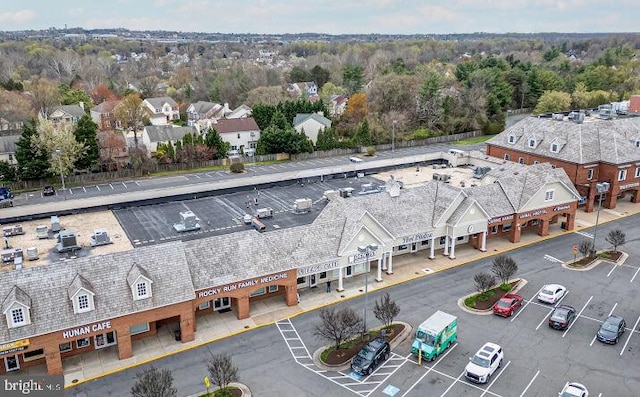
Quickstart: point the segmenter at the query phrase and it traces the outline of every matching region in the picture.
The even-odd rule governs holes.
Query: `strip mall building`
[[[343,198],[333,196],[311,224],[261,233],[250,230],[196,240],[158,244],[112,254],[87,257],[49,265],[0,272],[0,291],[4,321],[0,321],[0,371],[4,373],[44,364],[49,374],[62,374],[65,358],[102,349],[115,349],[120,360],[136,355],[133,341],[154,335],[161,326],[172,326],[178,343],[194,341],[199,316],[207,313],[232,310],[240,320],[250,317],[252,301],[280,295],[283,305],[296,305],[298,291],[332,280],[339,291],[343,289],[345,279],[371,270],[379,281],[393,273],[395,256],[414,252],[432,259],[439,255],[455,258],[457,246],[468,244],[483,252],[494,238],[507,238],[516,243],[523,233],[547,234],[550,224],[560,222],[564,229],[573,230],[579,195],[564,171],[546,164],[528,166],[508,163],[479,154],[473,156],[460,154],[449,160],[452,165],[469,163],[493,168],[475,186],[460,187],[437,181],[401,191],[398,182],[390,181],[384,193]],[[377,250],[363,254],[359,247],[374,245]]]

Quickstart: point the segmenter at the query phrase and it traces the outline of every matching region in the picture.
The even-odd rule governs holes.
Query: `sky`
[[[494,33],[528,33],[551,32],[585,33],[598,32],[639,32],[640,28],[637,21],[640,16],[640,2],[636,0],[597,1],[593,0],[231,0],[27,0],[17,1],[5,0],[0,10],[0,30],[21,30],[74,27],[89,29],[104,28],[125,28],[131,30],[164,30],[188,32],[253,33],[276,34],[280,33],[377,34],[435,34],[483,32]]]

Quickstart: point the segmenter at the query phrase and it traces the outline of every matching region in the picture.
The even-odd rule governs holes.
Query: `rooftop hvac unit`
[[[39,253],[37,248],[35,247],[29,247],[28,249],[27,247],[26,253],[27,259],[30,261],[39,259]]]
[[[328,190],[323,193],[323,198],[324,198],[330,201],[331,200],[339,196],[340,194],[340,192],[335,190]]]
[[[178,232],[185,232],[197,230],[201,228],[199,221],[201,220],[191,211],[187,211],[183,212],[180,212],[180,218],[181,218],[180,222],[173,225],[174,229]]]
[[[345,187],[347,188],[342,188],[339,190],[340,194],[341,197],[345,198],[350,197],[352,196],[355,189],[350,187]]]
[[[293,207],[295,213],[306,213],[311,211],[313,203],[311,199],[309,198],[303,198],[301,199],[296,199]]]
[[[14,225],[7,227],[3,228],[3,235],[6,237],[14,236],[19,235],[24,235],[25,233],[21,225]]]
[[[380,189],[372,184],[372,183],[361,184],[361,190],[357,193],[360,195],[364,195],[378,193],[380,192]]]
[[[106,229],[95,229],[93,234],[90,238],[90,244],[92,247],[104,245],[112,244],[112,241]]]
[[[37,238],[40,239],[47,239],[49,238],[48,233],[48,227],[45,225],[37,225],[36,228]]]
[[[51,225],[50,230],[55,233],[61,231],[61,226],[60,221],[58,216],[51,216]]]
[[[56,236],[57,243],[56,248],[57,252],[61,253],[65,252],[69,252],[81,249],[81,247],[77,241],[77,234],[75,230],[61,230]]]
[[[562,121],[564,117],[565,116],[561,113],[553,113],[552,115],[552,119],[558,121]]]
[[[269,218],[273,216],[273,209],[270,207],[267,207],[263,208],[257,209],[255,217],[260,219],[265,218]]]

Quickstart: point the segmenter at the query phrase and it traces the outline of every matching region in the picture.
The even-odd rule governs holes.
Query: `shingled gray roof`
[[[151,281],[152,280],[150,274],[144,269],[139,265],[135,262],[127,275],[127,281],[130,287],[131,286],[132,286],[140,276],[142,276]]]
[[[640,117],[631,117],[609,120],[591,118],[581,124],[565,120],[560,121],[546,118],[529,117],[524,119],[487,141],[487,144],[565,161],[570,163],[585,164],[600,162],[616,164],[621,164],[640,161],[640,149],[636,143],[640,138]],[[551,151],[551,144],[556,139],[567,143],[556,153]],[[529,147],[528,142],[530,137],[535,137],[539,143],[535,148]],[[517,138],[513,144],[508,142],[509,135],[513,135]]]
[[[295,127],[304,122],[310,119],[314,120],[325,127],[331,127],[331,120],[327,118],[322,115],[315,113],[308,114],[298,113],[294,118],[293,123],[294,127]]]
[[[83,277],[79,274],[76,274],[69,286],[67,290],[70,300],[80,289],[84,289],[94,294],[92,285]]]
[[[149,138],[151,142],[161,142],[176,141],[182,139],[187,134],[196,134],[197,132],[195,128],[186,126],[184,127],[177,127],[170,125],[163,125],[159,126],[146,126],[145,129]]]
[[[0,321],[0,341],[15,340],[74,327],[168,305],[193,300],[195,295],[181,242],[174,242],[154,246],[142,247],[123,252],[80,258],[54,265],[24,268],[19,271],[0,272],[0,295],[8,295],[6,302],[12,293],[13,286],[17,286],[24,294],[31,297],[31,324],[17,328],[8,328],[5,321]],[[77,274],[81,274],[93,286],[95,310],[74,315],[72,303],[68,296],[68,285]],[[126,277],[133,263],[138,263],[152,275],[154,282],[152,298],[134,301]]]
[[[177,104],[171,97],[166,96],[164,97],[148,98],[144,99],[151,105],[155,108],[162,108],[162,106],[166,103],[173,107],[179,106]]]
[[[78,104],[74,104],[70,105],[67,105],[57,106],[52,109],[51,113],[52,115],[55,111],[60,110],[78,119],[82,118],[85,114],[86,114],[84,109]]]

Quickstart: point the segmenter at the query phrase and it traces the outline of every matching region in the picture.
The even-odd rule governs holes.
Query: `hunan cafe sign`
[[[198,292],[198,297],[200,298],[234,291],[246,288],[251,288],[260,285],[287,278],[288,274],[286,273],[282,273],[274,274],[269,276],[259,277],[235,283],[226,285],[221,287],[216,287],[205,290]]]

